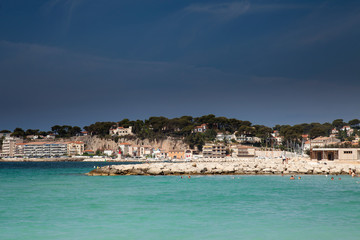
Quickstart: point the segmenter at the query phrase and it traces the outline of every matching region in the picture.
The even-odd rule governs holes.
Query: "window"
[[[344,151],[344,154],[352,154],[352,151]]]

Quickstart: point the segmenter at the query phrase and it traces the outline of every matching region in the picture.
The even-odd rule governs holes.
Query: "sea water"
[[[87,176],[83,174],[90,171],[95,167],[106,163],[65,163],[61,162],[43,163],[4,163],[0,164],[0,239],[158,239],[311,239],[360,239],[360,179],[347,176],[335,176],[333,181],[330,176],[313,176],[303,175],[301,180],[289,180],[289,176],[190,176],[136,176]]]

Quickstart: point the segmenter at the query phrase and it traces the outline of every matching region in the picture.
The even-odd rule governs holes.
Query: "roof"
[[[67,142],[30,142],[23,145],[43,145],[58,144],[67,144]]]
[[[28,143],[17,143],[14,145],[26,145]]]
[[[330,151],[345,150],[355,150],[360,151],[360,148],[314,148],[311,150],[316,151]]]
[[[329,137],[318,137],[314,139],[313,138],[313,142],[315,140],[327,140],[331,138]]]
[[[84,142],[80,141],[69,141],[65,143],[71,143],[80,144],[84,144]]]

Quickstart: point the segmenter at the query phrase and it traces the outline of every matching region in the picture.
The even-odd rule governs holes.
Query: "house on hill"
[[[112,136],[116,135],[119,136],[131,135],[133,134],[132,131],[132,126],[127,127],[129,128],[119,127],[112,128],[109,130],[109,134]]]

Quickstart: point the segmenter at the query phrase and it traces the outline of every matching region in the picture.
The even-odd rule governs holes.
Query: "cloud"
[[[327,41],[335,38],[349,32],[354,29],[358,29],[360,24],[360,14],[352,14],[344,16],[340,16],[335,18],[318,20],[319,24],[315,25],[303,30],[307,32],[306,36],[300,39],[303,44],[314,44],[320,42]]]
[[[230,20],[236,18],[245,13],[250,9],[250,3],[243,1],[245,2],[232,2],[228,3],[212,4],[193,4],[185,8],[185,11],[192,13],[205,13],[213,15],[220,18],[224,20]]]
[[[287,10],[305,8],[309,7],[305,5],[283,4],[251,4],[247,1],[243,1],[239,2],[232,2],[213,4],[193,4],[185,8],[185,11],[191,13],[204,13],[212,15],[217,17],[222,20],[231,20],[239,17],[247,13],[249,14],[273,11]]]
[[[51,14],[54,10],[55,8],[60,7],[64,13],[65,17],[66,25],[66,29],[68,29],[71,23],[72,18],[76,9],[83,4],[86,0],[50,0],[44,4],[43,8],[46,13]]]

